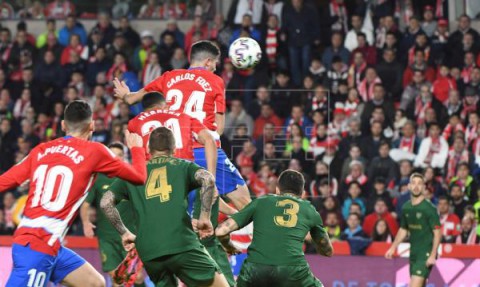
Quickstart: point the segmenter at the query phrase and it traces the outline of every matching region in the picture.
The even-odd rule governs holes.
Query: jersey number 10
[[[44,209],[55,212],[60,210],[65,206],[73,180],[73,173],[71,169],[65,166],[57,165],[50,168],[48,165],[40,165],[34,172],[35,191],[31,207],[33,208],[41,205]],[[58,191],[54,199],[54,189],[58,181]]]

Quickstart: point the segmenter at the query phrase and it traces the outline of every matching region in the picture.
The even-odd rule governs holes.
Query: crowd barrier
[[[328,287],[399,287],[408,286],[409,272],[408,257],[409,244],[402,244],[397,251],[400,257],[393,260],[387,260],[382,257],[390,245],[386,243],[372,243],[366,251],[366,256],[350,256],[350,249],[347,242],[334,242],[334,256],[330,258],[314,255],[306,255],[307,259],[314,274]],[[428,287],[480,287],[480,245],[473,246],[449,244],[442,244],[439,250],[440,257],[431,274]],[[98,253],[98,243],[96,239],[81,237],[70,236],[65,238],[65,245],[78,253],[99,270],[101,265],[100,257]],[[0,236],[0,286],[4,286],[11,269],[11,252],[12,236]],[[231,258],[232,267],[237,275],[241,265],[246,256],[245,253]]]

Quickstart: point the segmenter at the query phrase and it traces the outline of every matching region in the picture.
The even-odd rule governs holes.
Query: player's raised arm
[[[215,141],[213,137],[205,127],[198,134],[198,142],[204,145],[205,149],[205,155],[206,159],[207,169],[214,177],[216,173],[217,161],[218,152],[217,154],[217,147]],[[192,120],[196,121],[196,120],[192,118]],[[198,121],[197,122],[201,125]]]
[[[200,214],[197,226],[199,233],[200,238],[202,239],[210,236],[214,233],[212,224],[210,220],[211,213],[211,209],[216,197],[215,186],[215,180],[213,175],[207,171],[203,169],[198,169],[195,174],[195,180],[201,185],[200,194],[200,201],[201,205]]]
[[[4,192],[20,185],[29,179],[31,163],[31,155],[29,155],[19,163],[12,167],[7,171],[0,176],[0,192]]]
[[[141,185],[145,183],[147,175],[145,160],[146,162],[145,152],[143,148],[143,139],[138,135],[127,131],[126,130],[126,137],[127,145],[130,149],[132,154],[132,166],[115,157],[115,155],[110,152],[108,148],[101,148],[101,153],[104,154],[100,160],[96,172],[104,173],[110,177],[118,177],[134,184]]]
[[[129,88],[124,81],[120,81],[117,77],[113,80],[114,88],[114,95],[116,98],[121,100],[130,105],[132,105],[141,101],[143,97],[147,92],[143,89],[138,90],[140,91],[135,92],[131,92]]]

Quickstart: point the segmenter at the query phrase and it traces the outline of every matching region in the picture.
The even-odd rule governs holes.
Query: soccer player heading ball
[[[411,193],[411,200],[405,203],[402,208],[401,225],[394,242],[384,256],[388,259],[392,258],[398,245],[404,240],[409,232],[410,234],[410,286],[415,287],[425,286],[431,270],[436,262],[437,252],[441,239],[441,234],[439,217],[436,209],[434,205],[424,197],[425,185],[425,181],[424,176],[418,173],[414,173],[410,177],[409,189]]]

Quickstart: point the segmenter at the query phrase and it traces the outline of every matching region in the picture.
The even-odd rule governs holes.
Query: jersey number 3
[[[172,185],[168,184],[167,177],[167,170],[165,166],[160,168],[152,170],[147,182],[146,189],[146,198],[149,199],[156,197],[160,197],[160,202],[166,202],[170,200],[170,194],[172,191]]]
[[[284,214],[280,216],[275,216],[274,219],[275,224],[278,226],[290,228],[295,227],[298,221],[299,204],[298,203],[294,201],[289,199],[285,199],[285,200],[278,201],[276,204],[277,207],[283,207],[284,209]]]

